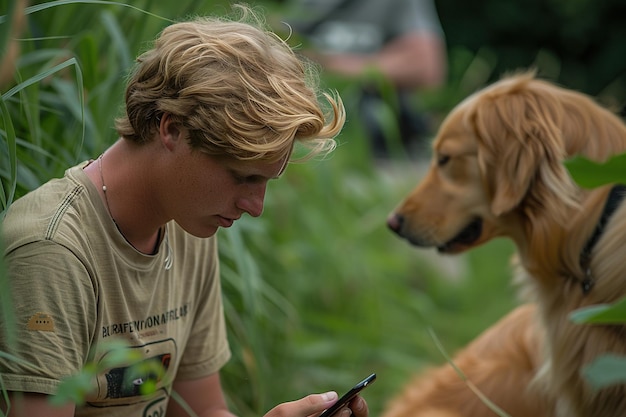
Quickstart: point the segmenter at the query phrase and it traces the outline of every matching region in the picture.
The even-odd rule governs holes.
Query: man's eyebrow
[[[236,169],[231,170],[231,171],[235,176],[239,177],[248,181],[261,181],[277,179],[280,177],[280,173],[278,176],[266,176],[262,174],[256,173],[248,173],[240,171]]]
[[[284,173],[285,169],[282,169],[277,175],[267,178],[270,180],[276,180],[281,178]]]

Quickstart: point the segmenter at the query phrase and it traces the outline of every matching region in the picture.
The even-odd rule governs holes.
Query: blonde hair
[[[241,12],[238,20],[214,17],[175,23],[163,30],[151,49],[139,56],[127,85],[125,114],[116,121],[117,132],[124,138],[139,143],[149,142],[158,130],[161,115],[167,112],[175,123],[187,129],[191,146],[212,155],[230,157],[241,160],[261,160],[276,161],[290,155],[295,141],[308,146],[307,157],[331,151],[336,147],[335,137],[341,130],[345,121],[345,109],[338,94],[319,93],[317,67],[295,54],[286,42],[270,31],[265,29],[259,16],[247,6],[239,4],[232,6]]]

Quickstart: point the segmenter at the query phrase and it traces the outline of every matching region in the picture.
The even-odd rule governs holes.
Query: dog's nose
[[[400,233],[401,228],[404,221],[404,217],[401,215],[396,213],[392,213],[388,218],[387,221],[387,225],[390,229],[396,233]]]

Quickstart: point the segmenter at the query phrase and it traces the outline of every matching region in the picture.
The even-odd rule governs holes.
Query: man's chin
[[[183,227],[184,231],[197,238],[208,238],[214,236],[220,228],[219,226],[206,226],[204,227],[199,227],[192,229]]]

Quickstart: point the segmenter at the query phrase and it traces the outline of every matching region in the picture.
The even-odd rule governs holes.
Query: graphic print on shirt
[[[159,314],[151,315],[142,319],[119,322],[103,325],[101,337],[104,339],[115,335],[123,335],[131,333],[136,333],[140,338],[150,337],[163,332],[162,327],[170,323],[183,319],[189,314],[190,308],[189,302],[177,308],[171,309]]]
[[[192,309],[191,304],[188,300],[175,307],[165,309],[161,312],[137,318],[126,312],[120,311],[102,322],[96,345],[97,351],[92,360],[97,370],[93,391],[85,401],[92,407],[108,407],[145,404],[143,415],[149,416],[165,414],[172,383],[176,375],[179,361],[179,345],[187,333],[188,320]]]
[[[107,352],[97,360],[97,367],[106,369],[97,376],[97,390],[88,399],[89,404],[97,407],[133,404],[150,400],[160,397],[164,400],[168,394],[168,387],[171,383],[175,375],[175,371],[172,366],[177,356],[177,346],[174,339],[166,339],[139,346],[129,347],[122,349],[117,349]],[[120,358],[127,358],[126,363],[120,363]],[[147,388],[150,394],[146,395],[142,388]],[[107,363],[114,363],[108,368]],[[137,361],[137,357],[142,359]]]

